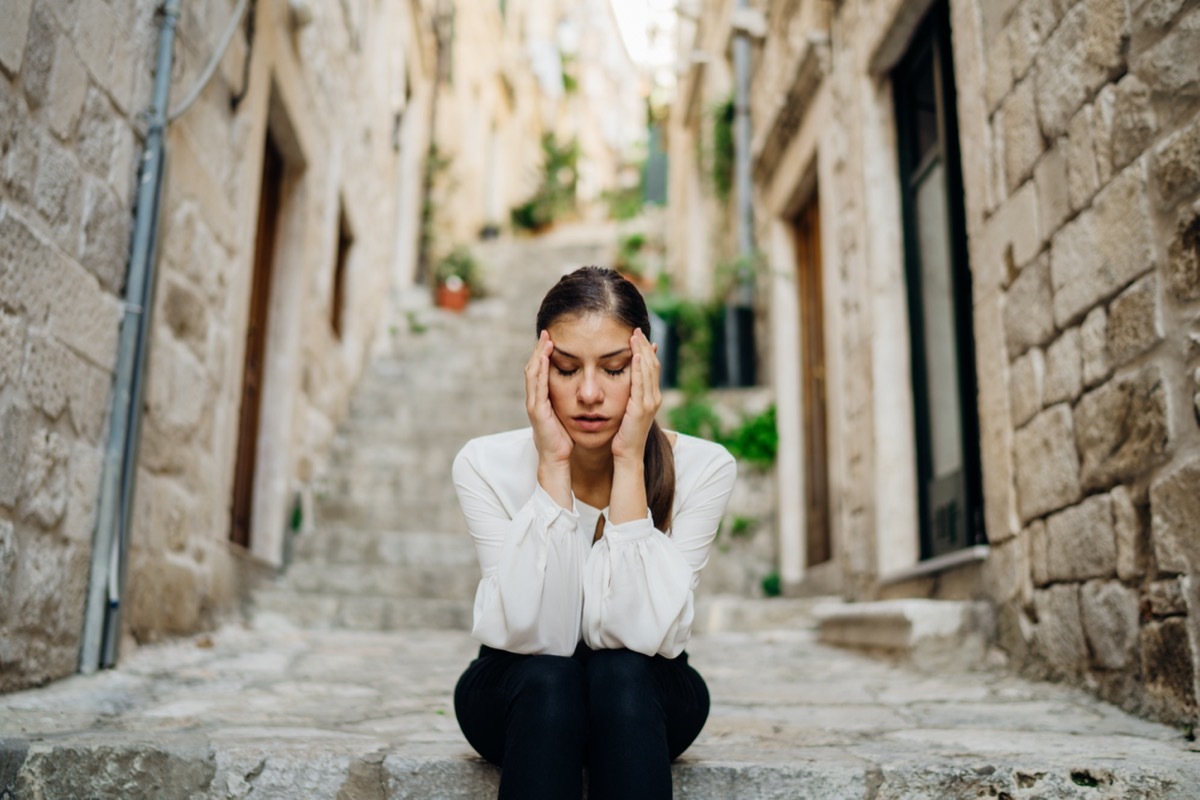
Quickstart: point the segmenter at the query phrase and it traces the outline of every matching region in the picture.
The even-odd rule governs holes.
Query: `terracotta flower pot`
[[[445,282],[439,283],[436,288],[435,302],[440,307],[457,312],[461,312],[466,308],[469,298],[469,287],[460,279],[452,279]]]

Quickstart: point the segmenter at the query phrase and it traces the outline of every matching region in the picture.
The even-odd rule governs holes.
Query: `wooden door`
[[[235,543],[249,549],[251,538],[251,519],[253,507],[253,494],[265,364],[268,316],[275,248],[278,233],[284,164],[283,159],[268,135],[265,146],[255,248],[249,317],[247,328],[236,468],[233,495],[230,539]]]
[[[829,519],[827,444],[826,379],[819,204],[815,195],[793,220],[798,280],[801,341],[801,369],[804,441],[806,529],[806,565],[811,566],[828,561],[832,556]]]

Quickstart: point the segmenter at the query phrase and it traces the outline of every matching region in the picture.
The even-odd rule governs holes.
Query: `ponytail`
[[[672,513],[675,489],[675,474],[674,457],[670,441],[666,434],[655,420],[652,425],[647,438],[644,455],[644,479],[648,506],[656,528],[661,531],[669,534],[672,521]]]

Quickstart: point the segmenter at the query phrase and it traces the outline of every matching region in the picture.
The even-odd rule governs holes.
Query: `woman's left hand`
[[[662,401],[660,389],[660,364],[656,356],[657,346],[650,343],[640,329],[635,329],[630,341],[632,353],[630,397],[618,431],[612,442],[612,451],[616,461],[632,461],[639,465],[642,463],[647,438]]]

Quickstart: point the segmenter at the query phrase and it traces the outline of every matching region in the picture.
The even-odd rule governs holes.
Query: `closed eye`
[[[574,368],[569,370],[561,368],[556,366],[555,368],[558,373],[562,376],[567,377],[571,376],[578,372],[578,368]]]
[[[603,370],[609,375],[613,377],[617,377],[624,373],[628,367],[624,366],[618,369],[607,369]]]

